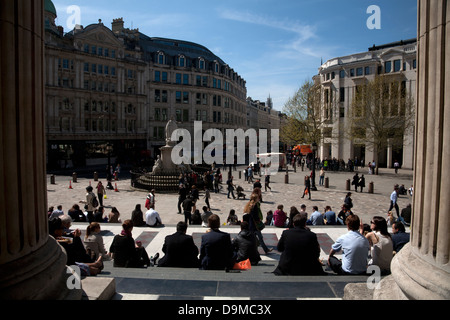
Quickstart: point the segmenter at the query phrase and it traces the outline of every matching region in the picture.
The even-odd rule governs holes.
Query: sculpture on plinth
[[[150,173],[144,173],[132,180],[132,186],[138,188],[149,190],[154,189],[161,191],[171,191],[178,192],[179,178],[181,174],[190,173],[192,170],[189,164],[175,164],[172,160],[172,151],[174,147],[178,142],[172,140],[172,135],[178,128],[176,122],[172,119],[166,124],[165,131],[165,145],[160,148],[160,155],[158,155]]]
[[[174,141],[172,141],[172,133],[178,129],[178,127],[175,121],[171,119],[168,122],[166,125],[165,130],[165,136],[166,146],[172,146],[172,147],[177,143]]]

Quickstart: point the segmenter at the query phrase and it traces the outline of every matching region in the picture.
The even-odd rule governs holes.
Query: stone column
[[[450,299],[450,266],[449,262],[450,244],[449,230],[450,226],[450,167],[447,162],[450,157],[450,25],[450,1],[437,0],[418,0],[418,31],[417,100],[416,115],[413,215],[411,227],[411,241],[394,258],[391,265],[392,275],[381,281],[381,289],[375,291],[374,298],[425,299]]]
[[[9,0],[0,2],[0,94],[0,191],[0,203],[4,204],[4,208],[0,212],[0,300],[11,299],[57,299],[70,297],[81,298],[81,290],[68,290],[66,283],[66,255],[62,248],[48,233],[45,158],[44,93],[44,70],[44,21],[43,16],[44,0]]]

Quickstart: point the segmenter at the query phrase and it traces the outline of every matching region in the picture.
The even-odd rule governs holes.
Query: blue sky
[[[284,104],[297,90],[305,80],[310,79],[317,73],[321,60],[325,61],[332,58],[365,51],[374,44],[382,44],[416,37],[417,29],[417,0],[228,0],[224,1],[208,0],[181,1],[177,0],[155,1],[119,0],[53,0],[58,15],[57,24],[63,26],[66,33],[73,18],[74,11],[67,12],[67,8],[73,4],[79,7],[81,25],[85,26],[100,20],[110,29],[113,18],[123,17],[126,28],[138,28],[143,33],[151,37],[160,37],[191,41],[205,46],[222,59],[247,81],[247,95],[256,100],[266,101],[268,95],[272,97],[275,109],[282,110]],[[376,5],[380,10],[380,29],[369,29],[366,23],[374,12],[366,13],[370,5]]]

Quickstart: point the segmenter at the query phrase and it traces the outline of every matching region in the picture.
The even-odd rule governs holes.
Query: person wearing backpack
[[[88,207],[87,210],[87,219],[89,223],[94,222],[94,215],[93,213],[94,211],[99,205],[98,201],[94,193],[93,192],[93,187],[91,186],[86,187],[86,189],[87,193],[86,194],[86,202]]]

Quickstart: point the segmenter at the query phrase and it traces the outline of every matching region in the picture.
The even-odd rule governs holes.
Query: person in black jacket
[[[249,231],[249,226],[248,222],[244,221],[241,224],[241,230],[235,239],[233,239],[232,243],[234,251],[236,252],[235,255],[236,262],[243,261],[247,259],[251,259],[250,260],[251,265],[257,265],[261,258],[258,249],[257,240],[255,234]]]
[[[191,224],[192,222],[192,208],[193,208],[195,204],[193,200],[191,195],[190,195],[183,201],[182,205],[185,218],[185,222]]]
[[[175,233],[166,237],[162,250],[165,254],[158,262],[158,267],[168,267],[191,268],[199,268],[199,263],[198,257],[199,249],[195,244],[192,236],[185,234],[188,226],[186,222],[181,221],[177,224]]]
[[[141,204],[136,204],[135,208],[132,212],[131,219],[133,223],[133,225],[137,227],[146,225],[146,223],[143,217],[143,213],[141,209]]]
[[[311,183],[310,178],[309,176],[305,176],[305,186],[302,197],[300,198],[304,198],[306,192],[308,195],[310,200],[311,198]]]
[[[275,275],[321,275],[326,274],[323,270],[322,265],[319,260],[320,252],[320,248],[316,234],[306,228],[307,214],[301,213],[294,216],[294,229],[284,230],[277,246],[278,251],[282,252],[278,265],[274,272]]]
[[[210,228],[209,232],[202,236],[202,239],[200,251],[200,269],[205,270],[219,270],[232,269],[234,264],[233,257],[233,253],[230,234],[219,230],[220,224],[220,219],[218,215],[212,214],[208,219],[208,223]]]
[[[181,207],[182,204],[185,199],[186,199],[187,195],[187,190],[186,186],[182,183],[180,183],[179,190],[178,189],[178,194],[179,194],[177,207],[178,209],[178,214],[182,214]]]
[[[112,253],[112,257],[114,260],[113,267],[138,268],[146,266],[150,266],[150,260],[146,251],[144,247],[136,242],[132,236],[132,231],[134,226],[132,220],[126,219],[122,224],[123,231],[114,237],[109,251]]]

